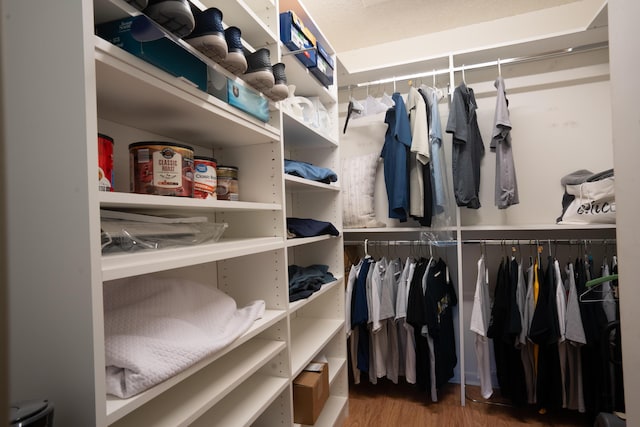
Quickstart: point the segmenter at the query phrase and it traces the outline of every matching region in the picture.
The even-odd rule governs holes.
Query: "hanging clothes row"
[[[538,252],[526,268],[515,256],[505,256],[500,260],[492,300],[490,296],[489,276],[484,253],[479,260],[470,327],[475,336],[475,346],[482,397],[489,399],[493,392],[489,346],[492,339],[500,395],[516,405],[532,404],[543,410],[554,408],[563,408],[595,414],[601,411],[624,411],[621,364],[612,364],[611,348],[619,350],[619,334],[607,334],[620,319],[617,304],[617,258],[604,256],[598,272],[592,255],[581,256],[561,267],[559,261],[549,254],[545,267]],[[589,287],[597,277],[605,277],[597,280],[595,286]]]
[[[453,307],[457,305],[457,297],[450,279],[446,261],[432,257],[408,258],[403,262],[398,258],[390,260],[384,257],[377,260],[367,254],[358,263],[351,266],[347,282],[346,295],[346,327],[349,338],[350,361],[355,384],[359,384],[363,373],[367,374],[369,382],[376,384],[379,379],[385,377],[397,384],[402,376],[407,383],[415,384],[417,389],[429,395],[432,401],[436,402],[438,390],[452,378],[457,361],[453,317]]]
[[[405,223],[411,217],[424,226],[443,226],[450,225],[450,218],[453,213],[453,206],[449,205],[449,187],[446,172],[446,164],[443,143],[442,129],[438,105],[442,92],[435,88],[422,85],[418,88],[411,86],[405,102],[402,96],[397,92],[392,95],[394,106],[388,109],[385,115],[386,131],[381,156],[384,161],[384,176],[389,208],[389,217]]]

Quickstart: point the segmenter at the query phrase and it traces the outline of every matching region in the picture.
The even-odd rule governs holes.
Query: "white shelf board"
[[[323,191],[340,191],[339,185],[331,184],[327,184],[320,182],[313,181],[292,175],[288,174],[285,174],[285,185],[287,191],[300,192]]]
[[[309,304],[319,297],[332,289],[337,286],[343,283],[344,277],[342,276],[336,276],[336,280],[322,285],[320,289],[307,298],[293,302],[289,304],[289,310],[291,313]]]
[[[348,397],[336,396],[330,396],[326,402],[315,424],[312,425],[315,427],[331,427],[342,424],[340,420],[347,417],[346,410],[348,401]]]
[[[283,110],[283,123],[284,143],[286,148],[321,148],[323,147],[336,148],[339,142],[311,127],[303,121],[287,112]]]
[[[104,40],[95,36],[96,77],[98,116],[117,123],[151,131],[157,134],[205,147],[249,145],[279,141],[279,130],[241,111],[156,67]]]
[[[347,360],[345,358],[327,357],[329,364],[329,385],[333,384],[334,381],[340,371],[346,367]]]
[[[204,359],[185,370],[150,389],[128,399],[121,399],[107,394],[106,408],[107,406],[107,419],[109,424],[121,418],[170,389],[185,379],[190,377],[217,360],[250,340],[276,323],[286,317],[286,311],[282,310],[266,310],[261,318],[256,320],[249,330],[231,344],[219,352]]]
[[[295,92],[295,96],[300,96],[309,97],[318,96],[323,104],[328,105],[337,103],[337,96],[333,94],[330,90],[322,85],[298,59],[294,54],[289,54],[290,50],[285,46],[281,44],[283,54],[281,59],[285,66],[285,71],[288,83],[296,86]]]
[[[102,277],[104,281],[128,277],[205,263],[278,249],[283,247],[283,240],[278,237],[268,237],[235,239],[223,239],[215,243],[196,245],[187,247],[140,251],[136,253],[122,253],[102,255]]]
[[[101,208],[140,209],[173,209],[196,210],[217,211],[279,211],[283,209],[281,204],[260,203],[240,201],[210,200],[199,199],[183,197],[176,197],[152,195],[118,192],[99,192],[99,199]]]
[[[206,8],[215,7],[219,9],[223,12],[223,22],[225,27],[231,26],[235,26],[241,29],[242,39],[255,48],[264,47],[276,43],[279,39],[270,28],[263,23],[262,20],[246,2],[242,0],[198,0]],[[266,0],[257,1],[252,0],[254,7],[264,9],[268,8],[273,9],[273,15],[276,19],[277,12],[272,1]]]
[[[312,318],[298,317],[291,320],[291,350],[292,376],[296,377],[313,358],[322,351],[324,347],[336,334],[344,330],[344,319],[332,319]]]
[[[267,363],[280,352],[286,348],[286,343],[279,341],[273,341],[256,338],[216,361],[189,378],[177,384],[172,388],[113,425],[117,427],[130,427],[146,425],[173,427],[189,425],[224,398],[227,393],[241,384],[261,367]]]
[[[292,247],[310,244],[323,241],[329,240],[333,238],[337,238],[339,236],[324,235],[320,235],[322,236],[317,236],[301,238],[292,238],[286,240],[286,247]]]
[[[191,426],[196,427],[211,427],[218,426],[222,427],[237,426],[250,426],[278,396],[289,386],[289,379],[255,374],[234,390],[217,405],[209,411],[200,419],[195,421]]]

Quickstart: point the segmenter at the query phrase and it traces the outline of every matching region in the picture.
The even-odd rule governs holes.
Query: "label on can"
[[[217,192],[216,194],[217,184],[216,163],[211,160],[207,160],[198,158],[194,160],[194,197],[204,199],[217,199]]]
[[[153,181],[155,186],[162,188],[173,189],[177,189],[182,187],[182,157],[180,154],[169,147],[166,147],[161,150],[153,153]]]
[[[114,192],[113,184],[114,180],[113,161],[113,154],[114,144],[113,139],[105,135],[98,134],[98,187],[100,191]]]

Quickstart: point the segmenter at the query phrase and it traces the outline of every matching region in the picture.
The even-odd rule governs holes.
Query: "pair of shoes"
[[[247,69],[247,62],[244,53],[241,37],[241,30],[237,27],[231,26],[224,30],[224,36],[228,47],[228,51],[225,59],[220,64],[227,70],[236,75],[243,75]]]
[[[278,63],[271,66],[270,57],[270,51],[266,48],[261,48],[246,57],[247,61],[248,67],[244,75],[244,80],[273,100],[278,101],[288,96],[288,90],[284,63]]]
[[[195,20],[188,1],[186,0],[149,0],[143,11],[147,16],[159,24],[179,38],[185,37],[191,33],[195,26]],[[139,1],[135,1],[136,4],[144,4]]]
[[[277,63],[273,65],[274,85],[265,95],[272,99],[274,101],[279,101],[284,99],[289,96],[289,91],[287,83],[287,79],[285,73],[285,63]]]
[[[219,63],[226,69],[235,74],[241,74],[245,72],[247,68],[247,63],[243,51],[240,28],[232,26],[224,30],[222,23],[223,14],[218,8],[210,8],[196,14],[195,18],[196,22],[194,31],[185,39],[187,42],[211,59]]]
[[[224,33],[224,29],[222,23],[223,14],[218,8],[210,8],[196,13],[195,18],[195,27],[193,31],[185,40],[187,42],[206,56],[216,62],[224,61],[227,55],[228,48]]]

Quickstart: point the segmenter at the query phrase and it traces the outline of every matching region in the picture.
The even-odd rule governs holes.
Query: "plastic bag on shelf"
[[[154,216],[125,212],[101,210],[101,244],[103,253],[129,251],[135,251],[143,249],[160,249],[172,247],[188,246],[218,241],[228,227],[228,223],[217,223],[209,222],[207,217]]]

